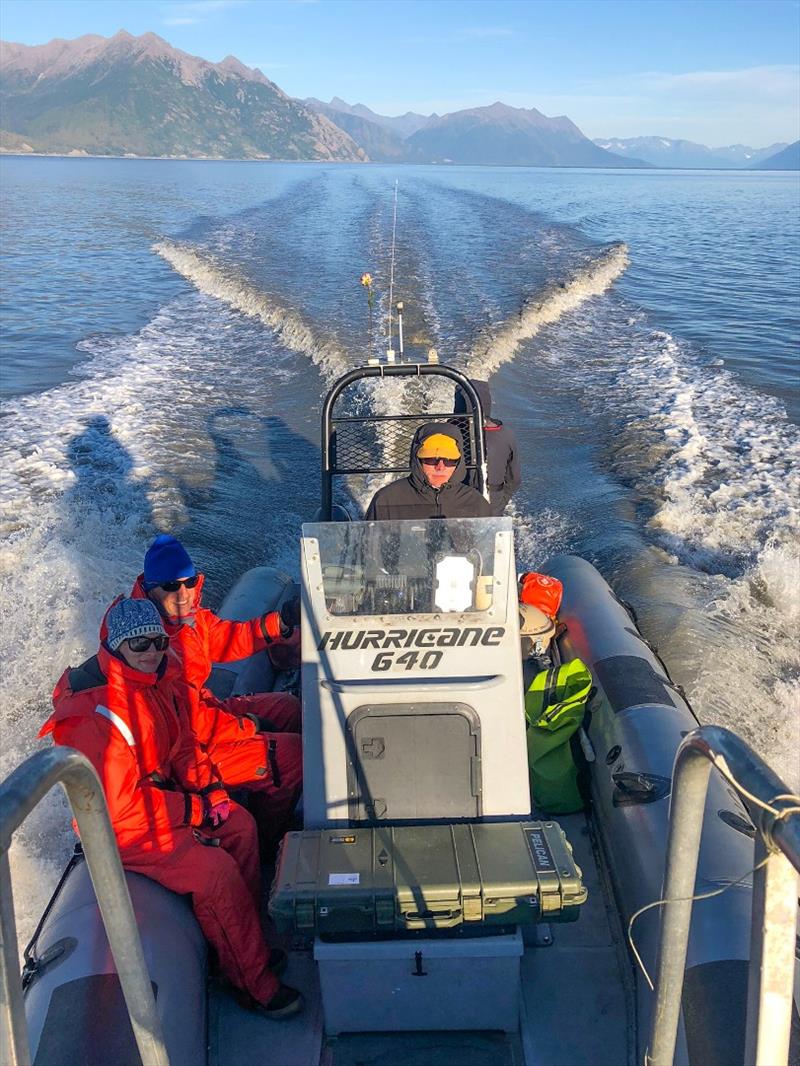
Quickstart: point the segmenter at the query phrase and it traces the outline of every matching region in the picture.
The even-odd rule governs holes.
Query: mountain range
[[[123,30],[110,38],[92,35],[35,46],[0,42],[0,152],[224,158],[597,167],[710,166],[737,167],[769,165],[789,170],[799,146],[774,145],[757,151],[739,145],[716,149],[665,138],[588,139],[567,116],[550,118],[535,109],[513,108],[500,102],[449,114],[383,116],[360,104],[351,105],[336,96],[328,104],[312,97],[302,101],[288,96],[258,68],[248,68],[232,55],[217,64],[178,50],[152,32],[135,37]]]
[[[382,162],[407,162],[544,166],[631,167],[650,166],[639,159],[619,156],[595,145],[565,116],[550,118],[535,109],[513,108],[500,102],[484,107],[464,110],[442,116],[434,114],[427,117],[410,112],[396,119],[377,114],[360,104],[351,106],[337,98],[326,104],[313,98],[303,101],[344,129],[372,160]]]
[[[800,140],[788,145],[781,151],[770,157],[760,164],[760,169],[771,170],[800,170]]]
[[[386,121],[375,121],[386,117],[376,115],[363,105],[357,105],[353,108],[336,98],[328,104],[314,98],[307,98],[304,102],[308,108],[326,117],[346,133],[365,153],[370,160],[376,162],[405,162],[412,161],[404,137],[391,124],[392,120]]]
[[[110,39],[93,35],[36,46],[7,43],[0,45],[0,149],[73,154],[407,162],[452,162],[631,167],[641,163],[599,149],[565,117],[550,119],[535,110],[513,109],[500,104],[439,117],[408,114],[392,120],[335,98],[330,104],[292,99],[258,69],[249,69],[231,55],[217,65],[174,48],[152,32],[136,38],[123,30]]]
[[[759,149],[739,144],[724,147],[712,148],[686,140],[654,136],[623,139],[615,138],[596,138],[593,143],[604,149],[623,156],[633,156],[659,167],[692,169],[696,168],[725,169],[757,168],[765,161],[787,147],[786,143],[778,143]]]
[[[247,68],[231,55],[217,65],[172,48],[167,42],[151,32],[136,38],[123,30],[110,39],[91,34],[71,41],[55,40],[38,47],[3,42],[0,46],[0,119],[6,144],[25,143],[34,151],[53,153],[193,157],[366,160],[365,154],[342,129],[287,95],[259,70]]]
[[[385,116],[379,114],[362,104],[349,105],[339,97],[335,97],[327,104],[313,98],[307,98],[305,102],[311,106],[327,108],[339,114],[350,114],[361,118],[390,130],[403,140],[427,125],[433,120],[440,117],[434,113],[428,117],[414,112],[407,112],[403,115],[395,117]]]

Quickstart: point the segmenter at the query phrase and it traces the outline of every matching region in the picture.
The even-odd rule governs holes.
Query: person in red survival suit
[[[290,651],[299,649],[300,601],[291,599],[280,609],[244,622],[227,621],[200,605],[204,580],[183,546],[175,537],[164,534],[157,536],[145,555],[143,573],[137,578],[131,594],[133,598],[149,598],[158,609],[171,640],[171,648],[182,662],[183,676],[189,688],[190,725],[226,786],[254,790],[254,808],[266,841],[271,843],[281,834],[302,790],[301,704],[297,697],[287,693],[263,693],[218,700],[205,685],[213,663],[245,658],[261,650],[277,646]]]
[[[102,782],[124,868],[143,874],[178,893],[191,894],[194,912],[206,938],[216,951],[223,974],[242,992],[246,1004],[272,1018],[284,1018],[302,1009],[302,995],[277,979],[286,965],[286,954],[278,948],[267,949],[259,921],[260,881],[256,826],[250,814],[231,800],[187,724],[184,684],[173,677],[167,652],[169,641],[156,607],[148,600],[120,599],[105,616],[107,635],[97,654],[77,668],[64,671],[53,692],[54,712],[39,731],[40,738],[52,733],[55,743],[78,748],[93,764]]]

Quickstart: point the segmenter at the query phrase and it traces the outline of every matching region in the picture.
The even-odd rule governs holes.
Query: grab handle
[[[401,914],[406,927],[423,929],[435,927],[440,928],[448,928],[459,924],[462,919],[462,912],[460,907],[442,910],[408,911]]]

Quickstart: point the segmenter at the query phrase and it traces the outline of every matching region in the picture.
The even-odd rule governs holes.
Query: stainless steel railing
[[[690,733],[679,746],[674,764],[671,809],[654,1003],[647,1060],[648,1066],[672,1066],[675,1053],[692,907],[709,774],[713,765],[749,804],[757,823],[751,930],[751,945],[744,1061],[752,1066],[780,1066],[788,1061],[793,989],[795,929],[797,905],[797,873],[800,869],[800,810],[797,799],[767,765],[738,736],[721,727],[703,726]]]
[[[100,780],[86,757],[71,748],[57,747],[32,755],[0,785],[0,1061],[5,1066],[30,1066],[31,1061],[19,970],[15,916],[8,853],[14,832],[55,783],[63,786],[76,819],[90,874],[142,1062],[150,1066],[169,1066],[169,1060],[129,894]]]

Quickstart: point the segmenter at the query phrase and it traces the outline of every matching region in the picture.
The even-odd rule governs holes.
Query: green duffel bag
[[[580,747],[577,732],[583,722],[592,688],[592,676],[582,660],[576,659],[559,667],[540,672],[532,681],[525,696],[528,758],[532,798],[537,808],[556,814],[572,813],[583,809],[584,801],[579,784]]]

